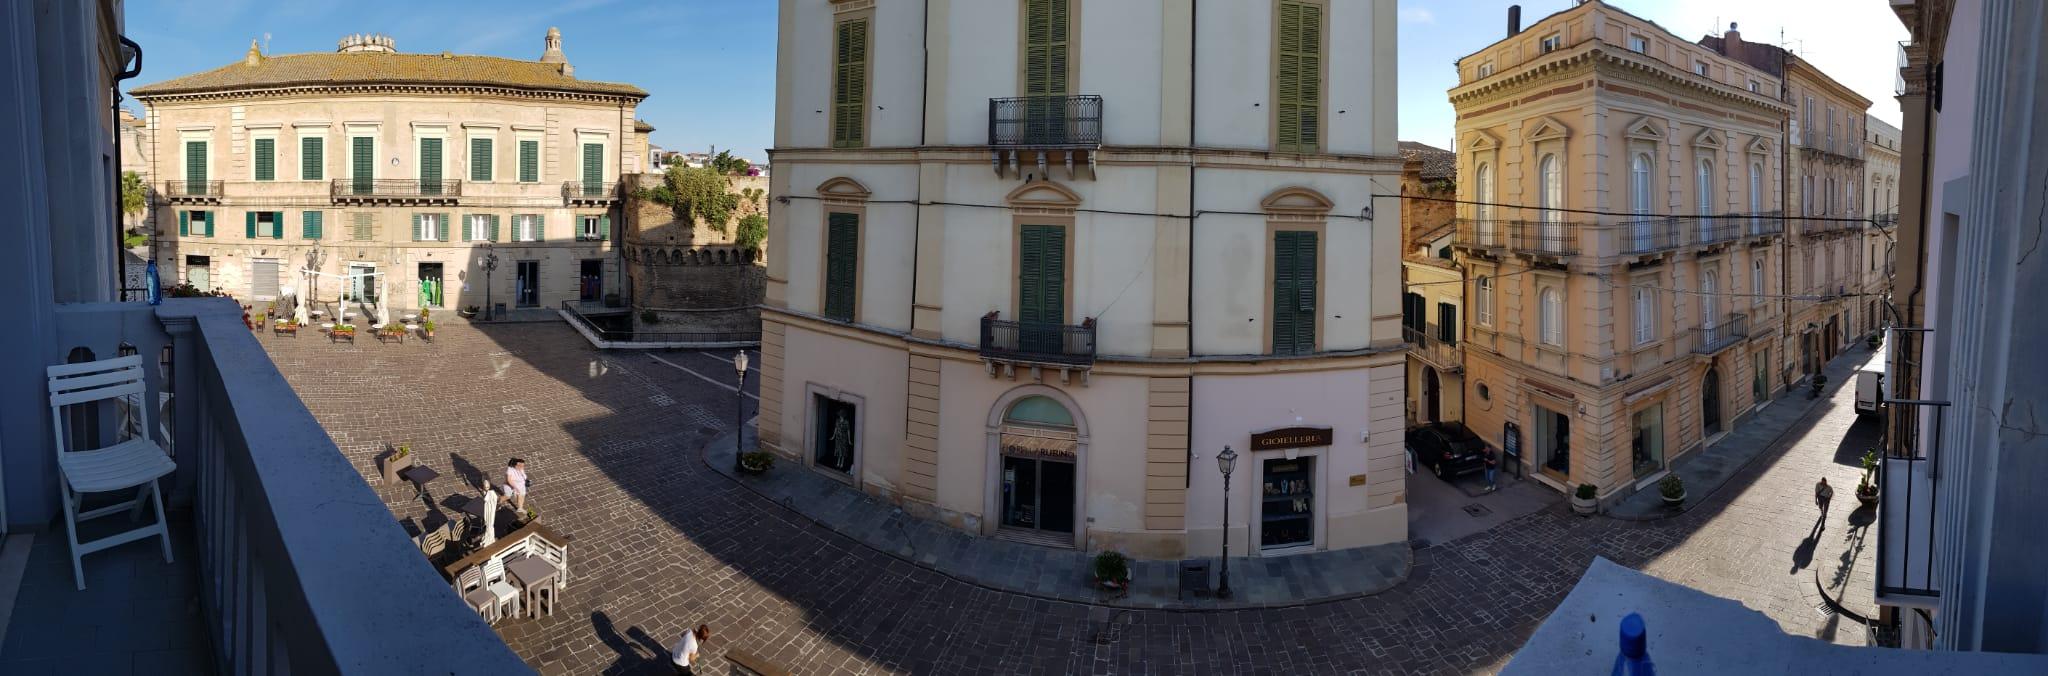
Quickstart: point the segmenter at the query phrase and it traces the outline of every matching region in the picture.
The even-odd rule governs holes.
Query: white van
[[[1881,344],[1871,357],[1855,374],[1855,412],[1859,415],[1879,413],[1883,402],[1884,385],[1886,377],[1888,344]]]

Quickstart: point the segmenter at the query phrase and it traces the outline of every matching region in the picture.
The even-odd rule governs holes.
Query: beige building
[[[1902,133],[1899,129],[1871,115],[1865,121],[1865,178],[1867,197],[1864,203],[1874,227],[1865,228],[1863,239],[1862,292],[1889,295],[1892,276],[1895,270],[1896,226],[1898,222]],[[1898,315],[1885,311],[1883,295],[1862,298],[1863,314],[1860,329],[1874,331],[1896,321]]]
[[[1092,0],[783,0],[779,7],[777,105],[759,427],[762,444],[811,470],[972,533],[1159,559],[1230,551],[1263,556],[1403,542],[1406,536],[1402,440],[1403,355],[1398,320],[1400,209],[1374,193],[1397,184],[1394,1],[1241,0],[1151,3]],[[1228,502],[1216,457],[1228,446],[1236,455]]]
[[[1401,185],[1403,234],[1403,339],[1409,346],[1406,375],[1406,418],[1409,426],[1436,421],[1461,421],[1463,417],[1463,353],[1459,345],[1463,336],[1460,322],[1464,307],[1463,273],[1452,258],[1452,244],[1456,226],[1456,156],[1454,152],[1415,142],[1400,142],[1405,162]]]
[[[1795,148],[1793,193],[1798,196],[1802,218],[1795,221],[1798,236],[1790,238],[1791,293],[1819,300],[1795,300],[1788,302],[1784,329],[1798,338],[1799,374],[1815,373],[1866,331],[1869,304],[1877,299],[1861,296],[1866,277],[1866,223],[1854,219],[1870,218],[1865,209],[1863,121],[1868,118],[1869,100],[1837,82],[1805,60],[1795,57],[1787,59],[1787,83],[1793,110],[1790,145]]]
[[[265,55],[253,43],[242,59],[221,68],[139,87],[131,92],[147,110],[159,260],[168,284],[180,282],[226,291],[246,301],[271,300],[298,290],[306,266],[326,274],[305,291],[317,300],[389,305],[393,309],[478,306],[547,307],[568,300],[604,302],[624,289],[614,236],[621,169],[639,167],[647,140],[634,121],[635,107],[647,94],[633,85],[579,80],[561,49],[561,34],[550,28],[539,61],[441,53],[401,54],[389,37],[358,35],[342,38],[335,53]],[[498,265],[488,272],[483,263],[493,253]]]
[[[1457,113],[1460,216],[1454,256],[1467,279],[1463,421],[1537,478],[1558,488],[1591,483],[1604,498],[1644,488],[1664,473],[1670,460],[1723,434],[1783,386],[1778,370],[1782,242],[1780,178],[1784,170],[1778,76],[1673,35],[1608,3],[1593,0],[1549,16],[1456,63],[1462,78],[1449,95]]]

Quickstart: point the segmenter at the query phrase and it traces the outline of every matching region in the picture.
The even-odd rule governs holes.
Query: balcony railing
[[[994,312],[981,319],[980,354],[986,358],[1006,361],[1063,365],[1091,365],[1096,355],[1096,326],[1093,318],[1086,319],[1081,325],[1070,325],[999,320]]]
[[[1750,224],[1742,214],[1726,214],[1719,217],[1697,217],[1694,229],[1698,244],[1708,245],[1731,241],[1741,238],[1746,234]]]
[[[1696,354],[1711,355],[1738,343],[1749,335],[1748,318],[1745,313],[1731,313],[1726,315],[1712,318],[1696,329],[1699,339],[1694,351]]]
[[[1886,438],[1888,444],[1878,479],[1880,490],[1876,568],[1877,597],[1881,603],[1932,608],[1941,594],[1934,572],[1935,510],[1938,502],[1942,435],[1949,401],[1918,399],[1921,349],[1930,329],[1896,327],[1887,330],[1885,351],[1887,361],[1880,390],[1887,423]]]
[[[1764,236],[1781,235],[1785,229],[1785,222],[1782,211],[1775,210],[1753,214],[1747,221],[1750,235],[1759,237]]]
[[[1862,221],[1839,219],[1834,216],[1827,219],[1802,219],[1802,233],[1808,237],[1819,237],[1840,234],[1859,230],[1865,225]]]
[[[166,181],[161,195],[172,200],[185,200],[194,199],[217,200],[222,197],[224,182],[219,180],[211,181]]]
[[[1430,324],[1420,328],[1403,326],[1404,339],[1410,346],[1411,352],[1441,371],[1455,372],[1462,370],[1463,362],[1457,343],[1441,339],[1441,325]]]
[[[428,181],[404,179],[333,179],[331,183],[331,197],[336,200],[414,200],[431,201],[452,200],[462,196],[462,181],[454,179]]]
[[[618,199],[619,193],[619,182],[601,182],[569,181],[562,185],[562,195],[565,202],[570,204],[581,203],[614,201]]]
[[[1099,147],[1103,141],[1102,125],[1103,99],[1098,95],[1057,95],[989,99],[989,145],[1003,147]]]
[[[1634,217],[1620,223],[1624,253],[1633,254],[1649,253],[1677,248],[1682,242],[1680,225],[1678,219],[1669,217]]]
[[[1526,254],[1562,256],[1574,255],[1579,252],[1578,234],[1583,230],[1600,227],[1594,224],[1578,222],[1522,220],[1516,219],[1460,219],[1452,242],[1468,247],[1486,250],[1504,250]]]
[[[454,594],[286,382],[242,320],[241,310],[229,299],[166,299],[163,304],[109,303],[58,306],[57,334],[62,344],[87,348],[104,358],[132,349],[160,367],[149,369],[146,398],[172,411],[170,423],[150,432],[173,457],[178,470],[162,482],[167,504],[189,508],[190,520],[173,519],[172,531],[185,529],[195,544],[199,604],[217,670],[223,673],[521,673],[529,670],[492,630]],[[118,417],[110,411],[100,416],[107,427]],[[135,587],[139,595],[162,583]]]

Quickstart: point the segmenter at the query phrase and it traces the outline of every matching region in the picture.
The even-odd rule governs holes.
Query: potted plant
[[[274,335],[292,334],[295,338],[298,326],[295,320],[290,317],[281,317],[273,325]]]
[[[422,317],[421,330],[425,338],[431,340],[434,336],[436,329],[436,324],[433,320],[425,318],[423,310]]]
[[[384,459],[381,469],[384,482],[394,484],[400,480],[398,473],[412,466],[413,459],[408,445],[399,445],[391,454]]]
[[[757,475],[765,472],[773,465],[773,456],[769,452],[757,450],[741,454],[739,464],[742,471],[748,474]]]
[[[339,323],[334,325],[330,331],[330,340],[346,339],[352,342],[355,336],[356,328],[353,324]]]
[[[388,338],[394,338],[402,342],[407,330],[403,324],[395,322],[385,324],[378,328],[377,333],[377,337],[381,340]]]
[[[1681,506],[1686,498],[1686,494],[1682,479],[1677,474],[1669,474],[1658,483],[1660,495],[1666,507],[1675,509]]]
[[[473,305],[469,305],[457,313],[464,318],[472,318],[476,317],[480,310],[479,306]]]
[[[1571,499],[1571,507],[1574,513],[1588,515],[1595,513],[1598,506],[1597,497],[1597,488],[1589,483],[1581,483],[1577,487]]]
[[[1129,560],[1127,556],[1119,552],[1111,550],[1098,553],[1093,559],[1092,571],[1095,584],[1100,590],[1121,591],[1129,588],[1130,580]]]
[[[1873,480],[1879,461],[1878,452],[1874,449],[1868,449],[1861,459],[1863,473],[1855,490],[1855,496],[1862,507],[1873,507],[1878,501],[1878,486]]]
[[[1882,333],[1872,333],[1866,339],[1868,347],[1873,350],[1877,349],[1880,345],[1882,340]]]
[[[526,523],[530,523],[538,519],[538,509],[533,507],[529,507],[520,515],[522,524]]]

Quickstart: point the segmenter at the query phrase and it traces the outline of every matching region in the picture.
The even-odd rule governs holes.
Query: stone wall
[[[638,196],[639,189],[659,187],[663,178],[657,174],[641,174],[630,177],[625,209],[624,258],[631,287],[636,326],[650,310],[658,320],[658,326],[645,328],[660,331],[725,331],[759,329],[758,309],[765,290],[765,264],[761,250],[742,251],[734,243],[738,219],[748,214],[765,212],[766,177],[731,177],[731,191],[737,194],[749,188],[761,190],[762,198],[751,203],[743,202],[725,228],[714,228],[702,222],[682,223],[668,206]]]

